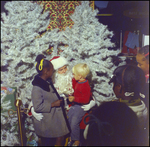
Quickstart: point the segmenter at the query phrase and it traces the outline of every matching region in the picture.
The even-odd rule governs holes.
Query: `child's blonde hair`
[[[72,69],[72,72],[76,75],[80,75],[84,78],[86,78],[90,71],[88,65],[85,63],[78,63],[80,64],[76,64]]]

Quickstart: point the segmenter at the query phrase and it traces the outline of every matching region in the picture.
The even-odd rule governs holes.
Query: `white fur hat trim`
[[[68,62],[64,57],[60,56],[55,56],[50,60],[53,65],[54,69],[56,70],[62,67],[67,64],[68,64]]]

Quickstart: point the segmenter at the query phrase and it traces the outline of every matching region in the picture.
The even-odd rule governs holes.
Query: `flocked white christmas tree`
[[[72,65],[74,65],[81,62],[87,63],[90,68],[91,72],[91,76],[92,80],[90,81],[91,86],[93,85],[92,91],[98,105],[102,102],[105,101],[110,101],[114,99],[115,99],[115,97],[112,89],[112,85],[109,85],[108,83],[114,70],[116,67],[113,62],[113,56],[117,56],[120,51],[120,50],[114,48],[115,44],[111,42],[111,38],[113,37],[113,32],[108,30],[107,25],[103,25],[101,22],[100,24],[98,20],[95,16],[97,15],[98,11],[97,9],[93,11],[91,7],[89,6],[89,2],[87,1],[83,1],[81,5],[77,7],[76,8],[74,12],[70,17],[74,22],[74,24],[72,28],[66,28],[66,30],[61,32],[63,34],[61,40],[63,43],[68,45],[68,47],[59,47],[64,51],[60,54],[68,59]],[[124,62],[120,63],[124,65]]]
[[[16,87],[23,104],[22,108],[27,107],[31,100],[31,93],[32,85],[31,83],[35,74],[37,73],[35,69],[35,59],[38,54],[40,54],[51,46],[54,46],[54,50],[52,54],[47,56],[47,59],[50,59],[57,54],[58,47],[64,51],[59,55],[66,57],[70,62],[71,67],[77,63],[83,62],[87,63],[90,68],[91,72],[90,78],[91,78],[90,82],[92,89],[93,95],[96,99],[98,105],[103,101],[109,101],[115,98],[112,89],[112,85],[108,84],[113,71],[116,67],[112,61],[112,57],[117,55],[121,51],[117,50],[114,50],[115,44],[110,41],[113,35],[113,32],[108,30],[107,26],[100,23],[98,21],[95,17],[98,11],[91,8],[88,1],[82,2],[81,5],[76,7],[75,11],[72,16],[70,16],[74,23],[73,27],[70,29],[69,27],[64,31],[59,32],[57,28],[51,31],[45,31],[50,21],[49,16],[49,12],[42,13],[42,7],[36,3],[32,3],[28,1],[14,1],[5,3],[5,9],[8,10],[8,16],[4,13],[1,14],[2,19],[1,22],[1,64],[7,68],[7,70],[1,72],[2,86],[12,87]],[[9,138],[11,133],[5,130],[9,136],[4,139],[1,135],[1,145],[7,145],[7,141],[9,145],[13,145],[19,143],[16,141],[10,142]],[[27,122],[31,131],[25,135],[28,137],[34,134],[36,141],[38,139],[34,132],[32,121],[30,118],[27,118]],[[38,37],[42,32],[46,33],[40,37]],[[59,44],[63,44],[61,43],[69,45],[66,47]],[[4,116],[2,119],[1,123],[5,121]]]
[[[31,95],[32,85],[31,83],[34,76],[37,73],[35,69],[35,59],[37,55],[48,49],[50,44],[55,44],[59,38],[58,29],[53,30],[46,35],[41,37],[39,37],[41,33],[45,32],[50,20],[49,17],[49,12],[42,14],[43,10],[41,6],[35,3],[32,3],[28,1],[14,1],[5,3],[5,8],[8,12],[8,16],[6,13],[2,13],[1,16],[1,66],[7,69],[1,72],[1,82],[2,80],[1,86],[10,87],[16,87],[23,104],[21,109],[24,109],[30,103],[31,99]],[[1,137],[1,145],[7,145],[6,143],[13,145],[18,143],[15,139],[11,143],[10,140],[11,136],[11,132],[9,131],[8,135],[4,137],[5,132]],[[33,131],[25,135],[27,135],[27,137],[31,136],[33,132],[36,140],[38,139],[34,132],[33,124],[30,118],[27,118],[27,120],[30,124],[29,128]],[[6,120],[6,117],[2,117],[2,122],[6,122]],[[11,120],[6,123],[8,123],[13,125]],[[17,116],[16,114],[16,123],[18,123]],[[2,98],[0,103],[3,103]],[[1,114],[4,116],[6,114]],[[7,104],[9,105],[9,101]],[[6,108],[9,109],[9,107]]]
[[[10,118],[7,112],[8,109],[11,109],[10,101],[4,101],[5,98],[7,94],[3,92],[3,94],[1,91],[1,110],[3,110],[3,113],[1,115],[1,146],[10,146],[19,144],[19,141],[17,136],[18,134],[18,132],[16,132],[16,127],[17,126],[13,125],[17,123],[17,114],[13,115],[16,117]],[[8,132],[8,126],[9,128],[10,126],[9,130],[10,129]]]

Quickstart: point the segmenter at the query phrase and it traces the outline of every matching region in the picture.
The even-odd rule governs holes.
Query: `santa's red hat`
[[[60,56],[55,56],[50,60],[53,65],[54,69],[56,70],[62,67],[63,67],[63,66],[68,64],[68,62],[64,57]]]

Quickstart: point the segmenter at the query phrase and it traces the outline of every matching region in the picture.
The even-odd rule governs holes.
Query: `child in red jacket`
[[[75,142],[74,143],[73,145],[75,146],[79,146],[80,142],[79,140],[80,136],[80,129],[79,125],[82,119],[82,118],[86,112],[81,107],[81,106],[89,103],[90,101],[91,93],[91,89],[88,80],[86,78],[90,71],[88,65],[84,63],[80,63],[76,65],[75,65],[72,70],[74,77],[77,82],[75,85],[73,84],[74,91],[74,95],[73,96],[69,96],[69,98],[68,98],[70,102],[73,102],[73,104],[70,108],[67,115],[68,115],[68,118],[71,129],[71,141]]]

